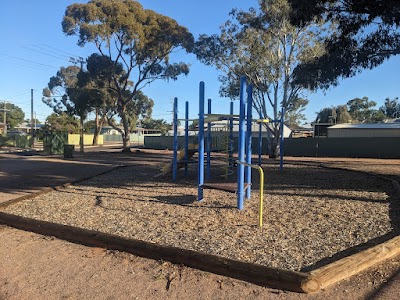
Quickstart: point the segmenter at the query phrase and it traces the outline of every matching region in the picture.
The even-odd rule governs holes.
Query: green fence
[[[32,145],[31,138],[30,136],[22,135],[7,135],[5,136],[0,136],[0,146],[7,146],[20,148],[24,148],[29,147]]]
[[[320,157],[333,157],[388,158],[400,158],[400,138],[392,138],[286,138],[284,141],[284,155],[289,156]],[[145,148],[158,149],[173,149],[173,136],[164,136],[162,137],[145,137],[144,144]],[[258,148],[258,138],[253,136],[252,143],[253,154],[257,154]],[[268,154],[268,142],[267,138],[263,138],[262,154]],[[184,137],[178,136],[178,149],[182,148],[184,144]],[[238,143],[236,136],[233,143],[234,147],[234,152],[236,152]],[[190,140],[197,140],[197,137],[192,136]],[[223,148],[224,146],[220,144],[216,148]],[[220,138],[219,142],[224,141]]]
[[[64,144],[68,144],[68,132],[45,132],[43,138],[43,148],[44,154],[50,155],[57,154],[63,154],[64,152]]]
[[[119,134],[112,135],[108,135],[104,134],[103,137],[104,142],[111,142],[122,143],[122,136]],[[140,134],[142,135],[134,134],[130,134],[130,143],[134,143],[132,144],[138,143],[143,144],[145,136],[149,136],[151,135],[146,135]]]

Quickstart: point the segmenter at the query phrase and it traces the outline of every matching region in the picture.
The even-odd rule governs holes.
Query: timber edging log
[[[76,227],[37,220],[0,212],[0,223],[19,229],[54,237],[88,246],[93,246],[122,251],[147,258],[164,260],[196,268],[205,271],[238,279],[265,286],[298,292],[313,293],[358,273],[376,264],[400,254],[400,235],[383,243],[363,251],[344,258],[319,268],[308,273],[277,269],[265,266],[233,260],[217,256],[180,248],[161,245],[134,239],[129,239],[114,235]]]
[[[339,260],[309,272],[309,278],[303,284],[303,290],[307,293],[308,289],[313,290],[316,283],[319,285],[320,289],[323,289],[330,285],[352,276],[372,266],[394,257],[400,254],[400,236],[397,236],[383,243]]]
[[[139,240],[123,238],[118,236],[94,231],[71,226],[58,224],[45,221],[37,220],[0,212],[0,223],[19,229],[45,235],[51,236],[72,242],[82,244],[88,246],[93,246],[128,252],[140,256],[153,259],[160,259],[196,268],[205,271],[238,279],[265,286],[297,292],[314,292],[319,290],[319,286],[307,273],[278,269],[234,260],[190,250],[156,244]],[[307,291],[303,290],[303,286],[306,281],[307,285]]]

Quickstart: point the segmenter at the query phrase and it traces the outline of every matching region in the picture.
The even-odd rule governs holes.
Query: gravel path
[[[91,229],[166,245],[175,246],[268,266],[299,271],[311,270],[338,258],[386,239],[399,232],[399,209],[391,182],[363,173],[335,170],[306,165],[286,164],[283,174],[279,173],[277,165],[273,164],[265,166],[266,175],[264,209],[264,228],[258,228],[258,184],[254,184],[252,198],[246,202],[244,211],[239,211],[235,208],[236,198],[234,194],[215,190],[205,190],[204,201],[197,203],[196,170],[191,170],[188,176],[173,184],[168,177],[153,179],[159,172],[158,166],[152,164],[125,167],[80,183],[66,187],[8,207],[4,211],[32,218]],[[213,181],[220,181],[218,173]],[[255,173],[254,183],[259,179]]]

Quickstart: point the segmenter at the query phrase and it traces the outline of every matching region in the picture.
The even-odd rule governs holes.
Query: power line
[[[43,47],[33,44],[31,45],[34,47],[40,49],[47,52],[52,53],[55,55],[57,55],[64,58],[64,59],[68,59],[70,55],[60,54],[60,52],[59,51],[55,51],[47,49]]]
[[[14,96],[6,97],[7,99],[11,99],[26,95],[27,94],[31,92],[28,91]]]
[[[43,54],[41,55],[46,55],[46,56],[55,58],[61,60],[68,60],[64,57],[62,57],[58,56],[58,57],[54,55],[46,53],[45,52],[33,49],[26,46],[21,46],[22,48],[38,53]]]
[[[40,63],[30,60],[25,59],[23,58],[12,56],[7,54],[1,53],[1,55],[4,55],[9,57],[15,59],[31,63],[46,67],[51,68],[59,69],[57,68],[59,67],[55,67],[50,65]]]
[[[80,55],[72,54],[63,50],[58,49],[54,47],[50,46],[46,44],[44,44],[44,46],[57,51],[67,54],[69,56],[77,57]]]

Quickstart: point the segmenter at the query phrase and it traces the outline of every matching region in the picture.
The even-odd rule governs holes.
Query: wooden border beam
[[[260,265],[238,261],[217,256],[180,248],[160,245],[135,239],[129,239],[118,236],[75,227],[37,220],[0,212],[0,223],[19,229],[55,237],[72,242],[82,244],[88,246],[92,246],[128,252],[136,255],[153,259],[160,259],[169,261],[173,263],[180,264],[221,275],[251,282],[259,285],[297,292],[304,292],[302,287],[305,281],[309,290],[318,289],[319,286],[317,282],[313,283],[308,277],[307,273],[278,269]]]

